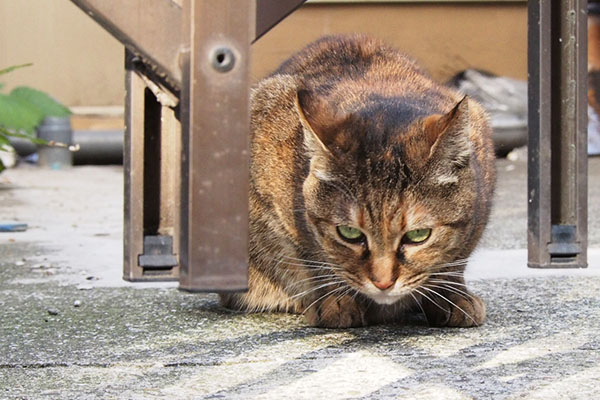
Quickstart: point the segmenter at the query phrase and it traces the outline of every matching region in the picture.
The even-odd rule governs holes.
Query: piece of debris
[[[588,155],[600,155],[600,118],[598,114],[594,108],[588,105]]]
[[[93,285],[81,284],[77,286],[78,291],[79,290],[91,290],[93,289]]]
[[[59,314],[59,311],[55,309],[51,308],[50,308],[48,309],[47,310],[48,314],[51,315],[55,316]]]
[[[463,93],[479,101],[490,115],[493,132],[494,146],[498,155],[505,156],[513,149],[525,145],[527,141],[527,81],[497,76],[487,72],[473,69],[468,69],[456,75],[449,83]]]
[[[518,148],[527,144],[527,108],[528,104],[527,93],[527,81],[498,76],[484,71],[473,69],[467,69],[454,76],[448,83],[465,94],[479,101],[490,114],[495,149],[498,155],[505,156],[514,148]],[[588,97],[588,155],[600,155],[600,89],[600,69],[588,70],[588,84],[589,88]]]
[[[79,300],[75,300],[73,304],[74,307],[80,307],[81,305],[81,301]]]
[[[517,152],[513,151],[509,152],[506,157],[509,161],[514,161],[512,162],[519,160],[519,156]]]
[[[24,223],[10,222],[0,222],[0,232],[23,232],[27,230],[28,226],[28,225]]]

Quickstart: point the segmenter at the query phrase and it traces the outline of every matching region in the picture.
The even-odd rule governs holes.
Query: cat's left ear
[[[472,153],[472,145],[469,137],[471,129],[469,109],[469,100],[466,95],[451,111],[444,115],[435,115],[428,118],[424,121],[424,130],[425,136],[429,149],[426,160],[439,160],[445,163],[449,163],[455,167],[459,168],[467,165]]]
[[[302,89],[297,92],[296,107],[300,121],[305,133],[305,144],[307,148],[311,153],[331,156],[341,151],[347,151],[348,141],[344,134],[340,128],[348,119],[348,115],[341,113],[337,110],[328,102],[317,94],[308,90]]]

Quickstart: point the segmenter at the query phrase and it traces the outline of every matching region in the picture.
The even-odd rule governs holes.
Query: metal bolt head
[[[233,51],[228,47],[223,46],[216,48],[211,52],[210,59],[211,64],[214,69],[219,72],[223,73],[228,72],[232,70],[235,64],[235,56]]]

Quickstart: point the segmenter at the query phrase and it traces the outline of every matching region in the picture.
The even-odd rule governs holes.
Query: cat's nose
[[[376,280],[372,280],[373,283],[378,289],[383,290],[389,289],[389,288],[393,286],[395,282],[393,280],[387,279],[389,280],[381,280],[383,281]]]

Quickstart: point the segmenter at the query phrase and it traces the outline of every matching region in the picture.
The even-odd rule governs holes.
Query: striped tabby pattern
[[[400,320],[409,311],[421,312],[429,324],[437,326],[479,326],[485,318],[485,304],[467,289],[462,275],[468,258],[482,234],[489,215],[495,180],[494,156],[489,123],[480,104],[432,81],[414,61],[384,43],[362,35],[326,37],[313,43],[283,63],[277,71],[259,83],[252,93],[251,181],[250,198],[250,288],[247,293],[221,295],[223,305],[251,312],[274,311],[304,313],[309,324],[324,327],[352,327]]]

